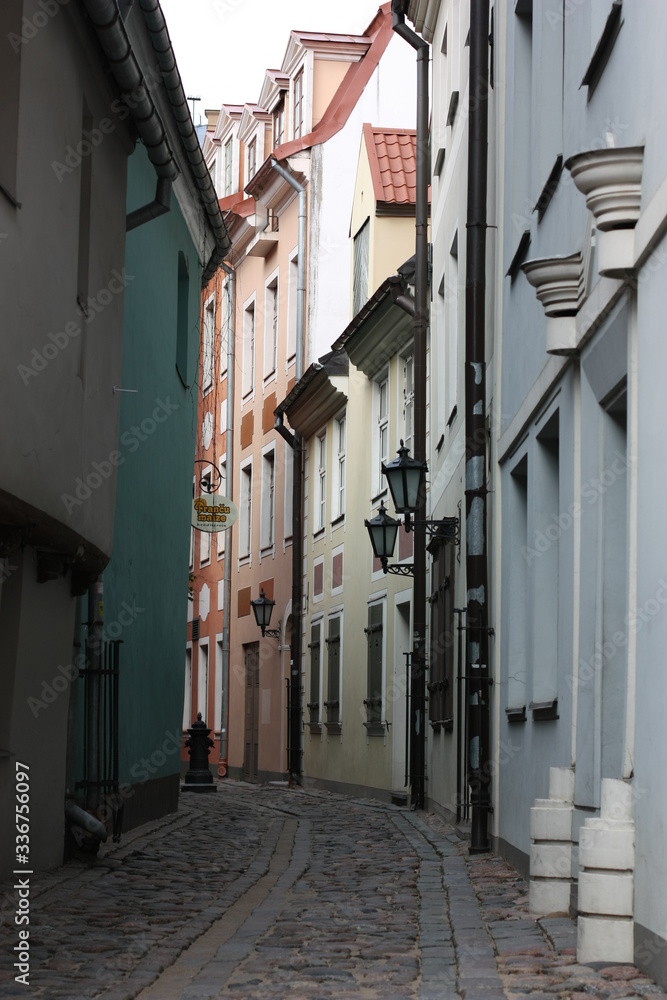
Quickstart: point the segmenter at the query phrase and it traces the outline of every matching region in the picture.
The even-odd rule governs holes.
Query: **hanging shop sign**
[[[214,533],[226,530],[234,524],[238,516],[238,508],[233,501],[221,495],[213,493],[211,494],[203,494],[194,499],[191,524],[198,530],[210,533]]]

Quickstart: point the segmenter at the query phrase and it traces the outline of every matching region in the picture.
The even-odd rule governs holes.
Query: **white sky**
[[[195,104],[194,122],[204,121],[204,108],[219,109],[222,103],[255,103],[258,99],[266,68],[280,68],[291,29],[359,34],[368,26],[382,0],[357,0],[348,6],[321,0],[160,0],[187,96],[194,95],[203,99]]]

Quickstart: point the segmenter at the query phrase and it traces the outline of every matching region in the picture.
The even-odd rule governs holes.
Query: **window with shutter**
[[[430,647],[430,665],[428,691],[429,703],[429,720],[435,728],[443,727],[447,732],[453,729],[454,671],[456,647],[454,625],[454,585],[455,545],[442,543],[433,553],[432,577]]]
[[[368,625],[365,630],[367,638],[367,697],[364,702],[366,710],[366,727],[371,735],[384,734],[382,685],[383,663],[383,604],[375,604],[368,607]]]
[[[320,732],[320,673],[321,651],[321,622],[311,624],[311,640],[309,644],[310,658],[310,699],[307,705],[309,713],[309,723],[311,732]]]
[[[340,617],[329,618],[329,630],[327,640],[327,700],[325,704],[327,711],[326,724],[329,731],[340,731],[340,690],[341,686],[340,669],[341,665],[340,648]]]
[[[354,237],[353,248],[353,312],[355,316],[367,301],[369,288],[369,257],[370,221],[368,218]]]

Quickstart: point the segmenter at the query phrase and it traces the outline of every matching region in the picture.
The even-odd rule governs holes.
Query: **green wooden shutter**
[[[320,647],[321,623],[319,622],[311,625],[311,641],[309,645],[310,653],[310,700],[308,704],[310,725],[317,725],[319,722],[320,696]]]
[[[380,724],[382,719],[382,650],[383,608],[382,604],[375,604],[368,607],[368,626],[367,630],[368,652],[368,657],[367,716],[368,724]]]
[[[340,618],[336,617],[329,620],[328,651],[328,670],[327,689],[328,711],[327,721],[332,724],[338,724],[340,720]]]

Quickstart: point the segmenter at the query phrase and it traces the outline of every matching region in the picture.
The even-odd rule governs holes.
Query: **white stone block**
[[[532,879],[529,883],[529,911],[536,916],[569,916],[570,894],[571,884],[569,880],[536,880]]]
[[[633,878],[631,874],[582,871],[579,876],[578,905],[580,912],[584,914],[597,914],[633,917]]]
[[[611,962],[625,964],[632,964],[634,960],[634,944],[633,923],[631,918],[597,917],[578,916],[577,925],[577,961],[581,964],[597,962]]]
[[[631,871],[634,867],[635,852],[634,837],[634,824],[593,819],[586,822],[580,831],[579,848],[579,863],[582,868],[591,869],[609,869],[623,871]]]
[[[633,817],[632,813],[633,805],[632,785],[624,781],[613,779],[602,779],[601,786],[601,805],[600,816],[604,819],[627,821],[632,821]]]
[[[563,841],[571,840],[572,830],[573,808],[562,803],[558,804],[553,800],[536,800],[536,805],[530,809],[531,817],[530,835],[533,840],[548,841],[552,840]],[[551,804],[547,806],[543,804],[547,802]]]
[[[573,768],[557,767],[550,767],[549,772],[549,798],[573,803],[574,797],[575,776]]]
[[[531,844],[530,859],[530,877],[569,879],[571,872],[572,847],[571,843],[547,842]]]

